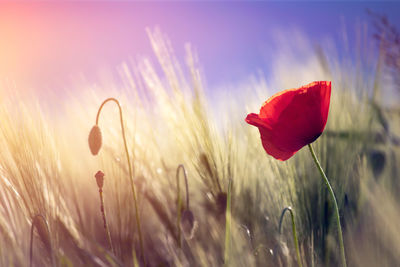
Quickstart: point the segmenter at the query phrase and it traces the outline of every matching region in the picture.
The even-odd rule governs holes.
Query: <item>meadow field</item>
[[[118,67],[118,82],[112,79],[91,83],[77,82],[75,89],[54,96],[48,105],[43,105],[39,95],[18,92],[12,83],[1,83],[0,95],[0,266],[131,266],[298,266],[289,214],[283,216],[281,234],[278,225],[282,210],[290,206],[294,211],[302,266],[340,266],[340,254],[332,200],[306,147],[302,149],[287,161],[279,161],[266,154],[262,147],[258,130],[244,122],[247,113],[257,112],[264,101],[280,90],[299,87],[315,80],[332,81],[332,95],[326,129],[313,145],[337,197],[341,218],[348,266],[400,266],[400,260],[400,175],[400,113],[396,80],[390,78],[383,58],[387,51],[372,40],[360,43],[351,59],[336,55],[332,46],[328,51],[310,43],[300,34],[291,36],[292,43],[282,41],[281,53],[276,56],[276,67],[267,80],[263,73],[255,74],[244,83],[216,92],[206,91],[200,60],[192,46],[186,45],[186,59],[177,59],[173,51],[173,41],[157,29],[149,29],[148,34],[157,62],[145,58],[133,63],[125,63]],[[109,97],[117,99],[121,105],[130,166],[127,160],[121,130],[119,109],[115,102],[106,102],[97,122],[102,135],[102,146],[97,156],[90,154],[88,136],[96,121],[96,115],[102,102]],[[103,225],[98,186],[94,175],[100,170],[104,173],[103,198],[109,236]],[[131,168],[141,226],[142,243],[139,234],[130,178]]]

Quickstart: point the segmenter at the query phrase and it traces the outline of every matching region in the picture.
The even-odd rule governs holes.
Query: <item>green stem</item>
[[[309,149],[311,153],[315,163],[316,164],[323,179],[326,185],[333,200],[335,209],[335,215],[337,224],[339,240],[340,249],[341,253],[342,265],[345,267],[347,266],[346,261],[344,245],[343,238],[342,230],[340,221],[340,217],[339,210],[336,198],[333,190],[328,179],[325,174],[319,162],[311,145],[312,144],[308,144]]]
[[[281,234],[281,228],[284,215],[286,211],[289,211],[291,216],[292,226],[293,237],[296,251],[297,260],[299,267],[303,267],[300,255],[300,251],[299,248],[297,235],[295,223],[293,211],[291,207],[290,206],[285,208],[284,208],[281,214],[279,222],[279,234]]]
[[[101,188],[99,188],[100,202],[100,209],[102,214],[103,220],[103,222],[104,228],[106,232],[109,245],[113,254],[115,255],[115,253],[114,248],[112,244],[111,236],[107,222],[106,217],[105,208],[104,210],[104,205],[103,192]]]
[[[99,119],[100,113],[103,107],[107,102],[112,101],[116,103],[119,109],[120,116],[120,120],[122,135],[124,143],[124,147],[128,164],[130,181],[132,194],[133,196],[135,212],[136,221],[139,235],[139,239],[141,251],[141,256],[145,267],[146,265],[144,254],[143,240],[142,236],[140,219],[139,215],[139,211],[137,203],[137,199],[136,195],[135,186],[133,180],[133,173],[132,166],[130,162],[130,158],[127,145],[123,120],[122,110],[118,100],[114,98],[109,98],[105,100],[104,100],[99,109],[96,118],[96,125],[98,125],[98,121]]]

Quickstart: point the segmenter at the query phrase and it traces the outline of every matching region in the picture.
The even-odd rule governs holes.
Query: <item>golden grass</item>
[[[335,266],[339,261],[336,230],[329,197],[307,150],[302,150],[286,162],[277,161],[266,155],[260,144],[258,131],[243,122],[247,112],[256,112],[264,100],[278,90],[295,87],[312,80],[333,80],[331,107],[326,132],[315,142],[314,147],[337,196],[344,226],[345,242],[349,266],[374,266],[378,262],[386,266],[400,264],[400,235],[396,226],[400,221],[398,169],[399,148],[387,136],[399,136],[399,126],[390,122],[398,120],[398,114],[382,111],[392,126],[389,135],[384,129],[368,96],[376,84],[355,66],[335,60],[328,64],[321,52],[316,53],[305,44],[303,48],[309,55],[308,60],[299,62],[282,48],[283,58],[279,58],[271,84],[259,77],[239,86],[237,95],[221,94],[218,99],[209,99],[204,90],[196,55],[188,45],[186,66],[182,67],[174,55],[169,41],[157,30],[149,31],[150,40],[161,67],[160,74],[147,58],[129,66],[125,64],[120,67],[120,83],[106,82],[99,85],[78,85],[80,90],[59,102],[57,116],[22,96],[6,93],[6,87],[0,95],[0,266],[28,266],[29,234],[32,215],[41,214],[48,220],[55,259],[59,266],[82,266],[133,265],[134,257],[140,254],[138,237],[128,181],[128,169],[121,137],[117,111],[112,107],[105,106],[101,118],[103,146],[97,158],[92,156],[88,147],[87,138],[99,105],[107,97],[116,97],[122,105],[128,145],[134,167],[139,209],[142,222],[146,260],[152,266],[167,264],[181,266],[222,266],[224,257],[225,216],[228,182],[232,178],[232,201],[230,266],[282,266],[295,265],[296,257],[289,226],[283,227],[283,237],[277,233],[280,210],[289,205],[295,209],[302,262],[307,266]],[[177,233],[176,167],[184,163],[190,185],[191,210],[199,224],[194,239],[183,239],[180,249]],[[104,185],[105,208],[116,255],[110,253],[98,208],[97,186],[92,174],[101,168],[107,175]],[[35,248],[33,260],[36,266],[51,265],[44,246]],[[380,173],[375,165],[372,151],[384,156],[385,165]],[[379,90],[384,93],[385,85],[379,83]]]

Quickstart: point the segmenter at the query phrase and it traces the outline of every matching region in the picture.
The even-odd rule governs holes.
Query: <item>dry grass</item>
[[[91,156],[86,139],[94,122],[98,106],[107,97],[115,97],[122,103],[129,149],[135,170],[135,177],[147,264],[151,266],[222,266],[224,258],[226,193],[229,179],[232,179],[232,208],[230,266],[296,266],[296,258],[289,221],[284,220],[283,235],[278,234],[279,215],[284,207],[291,205],[295,213],[302,260],[306,266],[336,266],[339,261],[336,230],[329,197],[307,150],[302,150],[286,162],[277,161],[266,155],[260,144],[258,131],[244,124],[246,112],[255,112],[266,98],[279,89],[295,87],[313,80],[333,80],[333,87],[331,107],[326,132],[315,142],[314,147],[337,195],[344,225],[345,243],[349,266],[394,266],[400,264],[400,234],[396,224],[400,222],[399,188],[399,147],[395,141],[400,132],[399,125],[392,123],[399,120],[399,113],[385,110],[377,99],[371,99],[372,90],[385,94],[385,85],[360,71],[363,61],[353,65],[333,57],[327,60],[319,49],[317,54],[304,40],[300,40],[307,59],[300,62],[283,47],[284,58],[277,56],[277,68],[269,85],[259,76],[240,86],[237,95],[221,94],[219,99],[210,99],[205,93],[195,53],[187,46],[186,66],[182,67],[172,52],[171,44],[157,31],[149,31],[150,40],[161,67],[161,73],[146,59],[119,68],[119,82],[105,82],[100,85],[78,85],[80,90],[58,102],[58,114],[53,116],[23,96],[6,94],[6,87],[0,97],[0,266],[27,266],[29,262],[29,236],[32,216],[42,214],[48,221],[56,265],[64,266],[133,266],[135,255],[140,255],[138,238],[128,177],[128,170],[120,130],[118,110],[113,105],[105,106],[99,123],[102,129],[103,147],[98,156]],[[198,223],[198,228],[193,239],[183,241],[179,249],[177,222],[176,167],[183,163],[188,174],[191,209]],[[93,176],[99,168],[105,172],[104,191],[105,207],[115,254],[107,250],[108,244],[98,206],[97,186]],[[51,265],[51,260],[35,233],[34,265],[39,266]],[[390,126],[388,130],[382,121],[382,117]]]

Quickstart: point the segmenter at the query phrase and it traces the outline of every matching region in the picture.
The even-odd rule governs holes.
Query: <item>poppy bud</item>
[[[99,170],[95,175],[96,181],[99,188],[100,189],[102,189],[104,181],[104,174],[103,172]]]
[[[97,155],[101,147],[102,143],[102,137],[100,129],[96,124],[90,131],[88,141],[90,150],[93,155]]]
[[[193,213],[189,210],[185,210],[182,215],[180,225],[185,238],[188,239],[192,239],[197,229],[198,224],[194,217]]]

